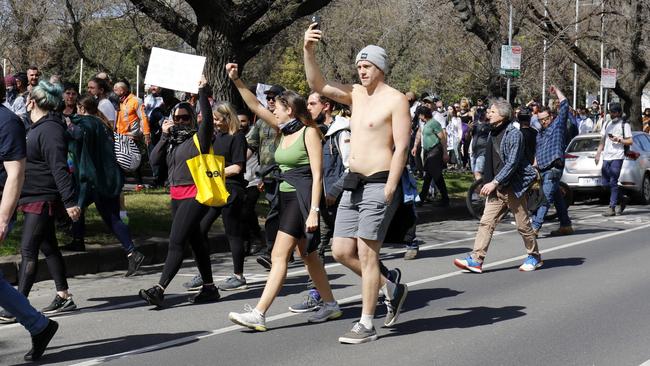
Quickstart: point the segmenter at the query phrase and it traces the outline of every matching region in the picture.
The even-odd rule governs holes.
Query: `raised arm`
[[[202,121],[199,126],[198,132],[197,132],[202,155],[209,152],[214,130],[214,125],[212,111],[207,93],[205,93],[204,86],[206,85],[206,81],[202,78],[199,85],[199,104],[202,117]]]
[[[239,77],[238,65],[234,63],[229,63],[225,66],[229,77],[237,88],[243,100],[251,111],[270,125],[278,129],[278,123],[273,113],[260,104],[256,97],[247,87]]]
[[[344,85],[339,83],[326,81],[321,72],[315,57],[315,47],[322,37],[322,30],[315,29],[316,23],[312,23],[305,33],[304,42],[304,64],[307,80],[310,87],[313,91],[317,92],[321,95],[334,100],[340,103],[350,106],[352,105],[352,91],[353,89],[351,85]]]

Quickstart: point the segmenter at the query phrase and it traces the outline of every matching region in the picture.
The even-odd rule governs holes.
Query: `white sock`
[[[338,305],[336,301],[331,301],[333,302],[324,302],[324,304],[326,307],[333,308],[337,306]]]
[[[253,311],[255,314],[263,318],[266,316],[256,308],[254,308]]]
[[[372,321],[373,319],[373,315],[363,314],[362,314],[360,319],[359,322],[360,323],[367,329],[373,329],[373,325]]]
[[[233,274],[237,279],[241,280],[245,280],[245,279],[242,273],[242,275]]]

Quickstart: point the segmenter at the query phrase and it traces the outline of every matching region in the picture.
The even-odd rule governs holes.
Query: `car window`
[[[650,152],[650,138],[648,135],[644,134],[641,134],[637,136],[639,143],[644,151],[649,152]]]
[[[574,139],[570,144],[567,150],[569,152],[593,152],[597,151],[600,140],[598,136],[593,138],[586,138]]]

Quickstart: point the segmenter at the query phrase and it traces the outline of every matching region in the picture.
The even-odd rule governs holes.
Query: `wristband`
[[[319,207],[316,207],[312,206],[311,209],[311,211],[319,212],[320,211]]]

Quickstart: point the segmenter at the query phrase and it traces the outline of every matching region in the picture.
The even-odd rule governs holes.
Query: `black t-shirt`
[[[523,136],[524,144],[524,155],[527,160],[532,164],[533,164],[535,156],[536,150],[536,140],[538,132],[534,128],[530,127],[521,127],[520,130]]]
[[[16,161],[26,158],[26,134],[23,122],[20,118],[3,105],[0,104],[0,197],[7,178],[7,174],[3,163],[6,161]]]
[[[488,136],[491,130],[489,123],[483,122],[476,122],[472,127],[472,132],[471,130],[472,138],[472,151],[475,156],[480,156],[485,154],[487,143]]]
[[[239,131],[233,135],[227,133],[217,132],[213,144],[214,154],[217,155],[224,156],[225,163],[226,167],[236,164],[241,164],[242,168],[240,173],[226,178],[226,184],[238,184],[242,185],[245,183],[244,176],[246,168],[246,157],[247,143],[245,135],[242,131]]]

